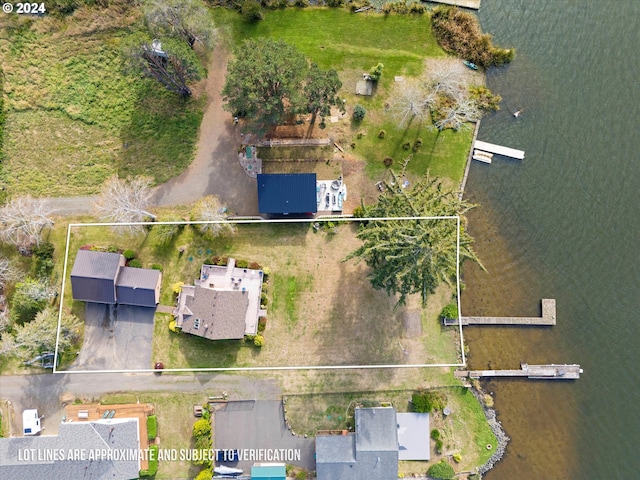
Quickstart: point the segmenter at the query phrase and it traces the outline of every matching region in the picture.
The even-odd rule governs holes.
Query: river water
[[[581,379],[573,382],[499,380],[484,383],[494,395],[498,416],[512,441],[502,462],[486,476],[490,479],[640,479],[640,413],[640,370],[636,368],[640,342],[640,106],[640,0],[483,0],[479,16],[484,30],[493,33],[497,45],[517,48],[517,57],[509,67],[488,71],[488,87],[503,96],[502,110],[483,119],[478,139],[526,150],[525,161],[496,158],[491,166],[473,162],[465,197],[482,205],[470,215],[470,231],[476,238],[476,248],[488,272],[465,265],[462,305],[464,315],[538,315],[541,298],[557,298],[557,325],[551,328],[473,327],[465,329],[472,368],[518,368],[519,363],[580,363],[585,371]],[[523,108],[522,116],[516,120],[510,113]]]

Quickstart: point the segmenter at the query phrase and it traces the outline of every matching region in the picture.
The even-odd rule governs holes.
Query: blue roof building
[[[274,216],[313,216],[317,211],[316,173],[307,174],[257,174],[259,213]]]
[[[251,479],[253,480],[257,479],[264,480],[286,480],[286,468],[285,464],[281,463],[263,463],[261,464],[254,464],[251,468]]]

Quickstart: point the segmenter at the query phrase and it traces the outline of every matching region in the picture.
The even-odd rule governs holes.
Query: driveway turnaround
[[[85,333],[83,345],[77,359],[69,369],[93,371],[100,370],[136,370],[152,368],[151,351],[155,309],[151,308],[125,305],[107,305],[87,302],[85,313]]]
[[[224,450],[238,450],[239,458],[237,462],[216,462],[242,469],[246,473],[250,472],[250,467],[255,463],[268,463],[272,462],[292,464],[311,471],[315,470],[315,439],[292,434],[285,424],[283,406],[282,401],[269,401],[249,400],[249,401],[230,401],[223,407],[215,411],[215,449]]]

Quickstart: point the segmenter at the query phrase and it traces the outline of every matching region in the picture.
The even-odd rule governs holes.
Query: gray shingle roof
[[[273,214],[279,215],[316,213],[317,209],[316,196],[316,174],[257,174],[258,194],[258,208],[260,213]]]
[[[117,302],[121,304],[155,307],[159,300],[156,294],[156,288],[160,280],[161,273],[157,270],[140,268],[122,267],[116,281],[116,294]]]
[[[124,265],[125,261],[123,256],[117,253],[104,252],[84,250],[78,250],[71,273],[72,292],[74,300],[88,301],[111,304],[116,303],[115,280],[118,274],[120,267]]]
[[[246,292],[238,291],[221,291],[195,286],[194,295],[187,297],[185,305],[192,315],[184,317],[181,331],[213,340],[228,339],[240,339],[244,337],[246,326],[246,314],[249,302]]]
[[[382,407],[384,408],[357,408],[355,412],[356,432],[345,436],[317,436],[316,441],[316,471],[318,480],[389,480],[398,478],[398,451],[396,413],[394,408]]]
[[[58,436],[44,436],[0,438],[0,477],[4,480],[17,480],[42,478],[57,479],[74,479],[79,478],[99,480],[126,480],[138,478],[140,464],[137,459],[132,460],[121,456],[110,458],[97,456],[94,460],[89,460],[90,453],[104,450],[114,452],[137,452],[139,448],[137,419],[112,419],[93,422],[76,422],[60,424]],[[85,454],[85,460],[69,460],[69,453],[75,451]],[[36,449],[35,460],[25,459],[24,454],[27,449]],[[57,451],[57,458],[52,457]]]

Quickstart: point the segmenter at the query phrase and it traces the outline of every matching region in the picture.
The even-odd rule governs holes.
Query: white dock
[[[536,379],[549,380],[553,379],[564,380],[572,380],[579,379],[580,375],[583,371],[578,364],[560,365],[553,364],[547,365],[529,365],[522,362],[520,370],[486,370],[464,371],[454,371],[454,378],[475,378],[498,377],[526,377],[530,379]]]
[[[521,160],[524,159],[525,152],[524,151],[511,148],[476,140],[474,144],[474,148],[481,151],[488,152],[509,157]]]
[[[475,149],[474,148],[472,159],[473,157],[473,160],[482,161],[480,162],[491,164],[492,160],[494,154]]]

